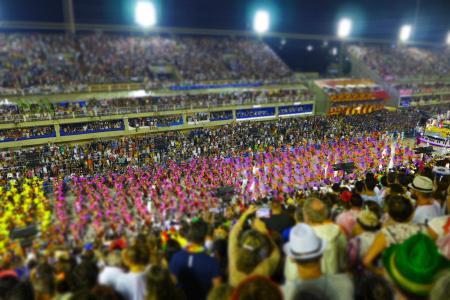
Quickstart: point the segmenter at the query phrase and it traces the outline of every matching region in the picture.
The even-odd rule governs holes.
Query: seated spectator
[[[46,126],[44,127],[23,128],[5,129],[0,130],[0,142],[5,141],[14,141],[26,139],[30,139],[46,137],[51,136],[54,132],[54,126]]]
[[[292,261],[296,265],[298,272],[298,277],[294,280],[287,281],[283,287],[284,296],[286,300],[294,299],[297,291],[301,289],[318,289],[325,292],[327,299],[353,299],[354,289],[353,284],[350,278],[347,274],[326,274],[321,271],[321,258],[324,253],[327,246],[327,242],[316,235],[314,229],[310,226],[306,224],[298,224],[291,230],[289,241],[284,247],[287,259]]]
[[[385,80],[389,82],[394,80],[407,79],[418,75],[427,77],[442,76],[447,76],[449,72],[448,66],[450,62],[445,51],[412,47],[408,47],[358,46],[352,46],[348,49],[356,58],[361,60],[380,75]],[[416,93],[422,91],[418,87]]]
[[[232,229],[230,233],[228,255],[229,253],[229,280],[231,286],[236,287],[246,278],[253,275],[258,275],[270,277],[275,271],[278,266],[280,259],[280,252],[270,236],[264,223],[260,219],[255,219],[253,225],[254,229],[250,229],[246,231],[242,232],[244,226],[249,219],[258,210],[254,207],[250,207],[247,211],[244,212]]]
[[[178,283],[186,295],[187,299],[206,299],[208,292],[212,286],[218,286],[221,282],[220,267],[217,260],[206,253],[204,248],[205,240],[208,231],[207,224],[202,220],[197,220],[191,224],[188,235],[189,245],[174,255],[170,262],[170,271],[176,278]]]
[[[397,298],[402,299],[427,299],[431,291],[440,271],[450,267],[450,262],[440,255],[434,242],[429,236],[420,233],[410,237],[401,243],[394,244],[387,249],[383,255],[383,264],[391,280],[395,283]]]
[[[416,176],[413,181],[409,186],[412,196],[416,201],[416,207],[414,217],[412,222],[416,224],[426,224],[434,218],[442,215],[442,209],[439,203],[432,197],[433,189],[433,184],[432,180],[427,177],[421,176]]]
[[[109,121],[101,121],[85,123],[65,124],[61,124],[61,129],[62,133],[69,134],[86,133],[98,131],[109,130],[116,130],[124,128],[123,120],[113,120]]]
[[[40,93],[73,92],[87,89],[87,84],[100,83],[136,83],[150,87],[170,86],[174,84],[173,72],[176,72],[184,83],[191,84],[214,80],[253,82],[294,80],[290,78],[291,71],[268,46],[256,39],[231,38],[184,37],[168,38],[153,36],[126,36],[103,34],[86,34],[71,37],[55,34],[41,34],[37,33],[17,34],[13,33],[1,35],[3,55],[0,60],[4,70],[1,83],[0,93],[10,93],[14,94],[25,93]],[[163,76],[149,73],[149,66],[168,66],[173,71]]]

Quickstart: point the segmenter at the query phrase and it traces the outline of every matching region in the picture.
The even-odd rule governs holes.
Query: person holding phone
[[[258,218],[252,218],[258,210],[255,206],[251,206],[244,212],[232,229],[230,233],[228,249],[229,257],[229,282],[231,286],[235,287],[249,276],[255,275],[270,276],[274,273],[278,266],[281,258],[280,252],[274,241],[270,236],[266,226],[262,220]],[[250,220],[251,228],[244,231],[244,225]]]

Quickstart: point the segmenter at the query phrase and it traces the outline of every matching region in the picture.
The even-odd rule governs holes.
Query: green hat
[[[401,244],[393,245],[384,252],[383,259],[383,263],[390,276],[400,289],[415,295],[424,296],[428,295],[433,286],[434,280],[439,271],[444,269],[450,266],[449,261],[439,254],[437,247],[432,239],[425,234],[419,233],[409,238]]]

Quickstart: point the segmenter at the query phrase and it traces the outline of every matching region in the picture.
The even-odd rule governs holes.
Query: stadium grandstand
[[[178,38],[124,36],[109,34],[91,34],[81,35],[71,38],[61,34],[5,34],[1,36],[0,63],[2,67],[2,94],[11,94],[51,92],[84,91],[87,84],[104,83],[140,83],[152,86],[161,85],[168,81],[184,83],[228,80],[250,82],[257,80],[268,81],[288,77],[291,73],[289,69],[267,45],[255,39],[231,38],[182,37]]]
[[[450,52],[446,49],[406,46],[400,45],[396,47],[380,46],[359,46],[351,45],[348,50],[351,56],[361,64],[365,65],[367,74],[373,78],[377,78],[378,82],[390,86],[391,90],[398,100],[398,105],[402,107],[408,107],[412,105],[417,105],[436,104],[436,102],[448,102],[450,98],[449,94],[450,78],[449,74],[450,70]]]
[[[121,7],[116,0],[102,1],[42,0],[42,7],[32,1],[22,0],[0,7],[0,28],[0,300],[116,299],[121,300],[273,300],[322,299],[328,300],[375,299],[448,300],[450,282],[450,76],[450,33],[445,47],[432,38],[444,33],[450,6],[446,1],[435,4],[399,0],[398,8],[382,1],[374,5],[352,0],[353,8],[330,1],[306,4],[299,1],[285,6],[254,5],[247,1],[233,5],[226,1],[214,3],[214,10],[204,1],[173,1],[176,5],[148,0],[129,1]],[[253,32],[232,21],[244,17],[244,9],[231,15],[231,9],[251,7]],[[434,34],[423,35],[422,13],[434,16]],[[387,12],[401,13],[414,9],[414,22],[402,24]],[[339,16],[335,36],[327,28],[331,15]],[[391,39],[392,27],[400,27],[398,42]],[[135,12],[135,24],[118,16]],[[365,8],[367,21],[354,8]],[[302,12],[315,16],[312,24]],[[382,23],[373,33],[366,29]]]

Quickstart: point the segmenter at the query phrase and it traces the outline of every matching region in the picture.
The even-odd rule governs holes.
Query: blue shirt
[[[196,253],[191,253],[183,249],[175,254],[172,258],[169,266],[170,270],[177,278],[178,283],[185,293],[188,299],[200,299],[198,300],[206,299],[208,293],[212,286],[212,279],[216,278],[220,276],[220,269],[218,261],[214,258],[209,256],[204,252]]]
[[[291,231],[293,227],[288,227],[290,228],[286,228],[282,233],[282,238],[283,244],[289,242],[290,232]]]

